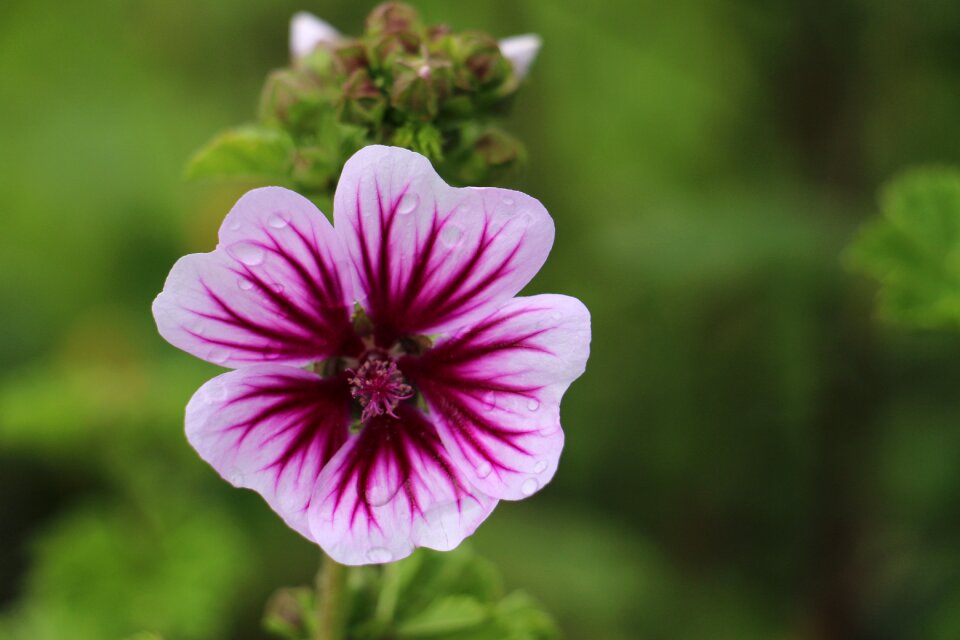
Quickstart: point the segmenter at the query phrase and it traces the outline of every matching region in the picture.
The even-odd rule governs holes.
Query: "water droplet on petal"
[[[239,278],[237,283],[239,288],[242,290],[247,291],[253,288],[253,283],[249,280],[245,278]]]
[[[239,230],[241,227],[241,223],[239,219],[235,219],[228,225],[228,229],[234,231]]]
[[[283,293],[285,289],[283,285],[280,283],[275,283],[271,286],[276,293],[281,294]]]
[[[502,200],[503,204],[507,207],[511,207],[514,203],[515,202],[513,198],[508,196],[505,196]]]
[[[216,364],[222,364],[230,358],[230,352],[223,348],[218,347],[211,349],[208,355],[208,360]]]
[[[523,227],[527,227],[531,225],[533,221],[533,217],[529,214],[524,214],[520,219],[520,223]]]
[[[248,243],[239,243],[230,246],[227,251],[236,259],[249,266],[255,266],[260,264],[264,261],[265,253],[263,249],[256,245]]]
[[[448,246],[455,246],[461,241],[464,235],[464,232],[462,228],[453,224],[446,224],[440,232],[440,237],[441,241]]]
[[[491,411],[495,410],[497,406],[496,401],[497,400],[495,392],[490,391],[485,393],[482,398],[483,404],[483,409],[486,411]]]
[[[551,313],[550,317],[554,322],[558,322],[562,319],[562,315],[560,312],[556,311],[552,313]]]
[[[530,411],[536,411],[540,408],[540,403],[536,398],[531,398],[527,403],[527,409]]]
[[[546,470],[547,466],[547,462],[542,460],[538,461],[534,467],[534,473],[541,473]]]
[[[492,471],[492,466],[488,462],[482,461],[476,468],[476,473],[478,477],[482,479],[488,477]]]
[[[534,478],[527,478],[521,485],[520,490],[523,495],[529,496],[536,492],[539,488],[539,482]]]
[[[228,480],[232,485],[237,486],[243,485],[245,478],[244,474],[238,470],[233,470],[228,476]]]
[[[398,489],[395,487],[390,487],[389,484],[382,482],[374,482],[366,491],[366,499],[369,504],[374,507],[379,507],[385,505],[390,502],[397,493]]]
[[[406,193],[401,199],[397,206],[397,212],[400,214],[405,215],[410,213],[415,210],[421,200],[418,195],[414,193]]]
[[[282,217],[279,213],[275,213],[269,217],[268,222],[269,226],[275,229],[282,229],[288,226],[288,221]]]
[[[375,563],[386,563],[391,561],[392,557],[392,553],[387,549],[379,547],[373,547],[367,553],[367,557],[370,562]]]

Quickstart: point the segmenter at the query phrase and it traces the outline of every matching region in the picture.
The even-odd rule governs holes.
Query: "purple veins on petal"
[[[476,490],[451,460],[433,425],[423,413],[411,405],[401,404],[396,408],[397,418],[384,415],[373,417],[326,467],[318,484],[318,494],[310,515],[311,530],[315,538],[334,559],[347,564],[362,564],[392,561],[407,556],[417,545],[443,550],[453,548],[476,528],[492,509],[496,501]]]
[[[266,361],[302,365],[334,355],[356,352],[360,346],[349,321],[353,302],[350,270],[341,266],[349,261],[341,242],[328,221],[309,201],[286,189],[268,188],[250,191],[234,206],[220,230],[220,244],[212,253],[187,255],[175,265],[153,307],[160,333],[176,346],[202,358],[231,367]]]
[[[356,267],[358,283],[365,297],[364,305],[377,330],[377,343],[384,347],[403,335],[439,333],[465,326],[482,318],[515,295],[538,271],[553,244],[554,228],[550,216],[539,202],[519,192],[488,188],[455,189],[443,183],[426,158],[403,149],[373,146],[364,148],[346,163],[335,197],[335,224]]]
[[[326,464],[347,441],[350,418],[350,397],[346,381],[342,377],[323,379],[310,372],[280,365],[255,365],[218,376],[201,387],[188,404],[186,422],[188,439],[203,459],[234,485],[254,489],[295,529],[310,538],[305,513],[310,504],[318,475]]]
[[[543,487],[553,476],[563,444],[563,433],[559,426],[559,403],[568,385],[583,372],[589,350],[590,329],[588,312],[578,300],[556,294],[513,299],[490,316],[442,341],[423,355],[403,359],[400,364],[405,375],[423,392],[440,437],[457,465],[471,473],[471,482],[486,494],[505,499],[522,499]]]

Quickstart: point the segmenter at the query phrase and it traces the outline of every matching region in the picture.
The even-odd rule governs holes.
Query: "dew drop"
[[[520,219],[520,223],[523,227],[527,227],[531,225],[533,221],[532,215],[528,214],[523,214]]]
[[[375,563],[386,563],[391,561],[392,555],[390,551],[381,547],[373,547],[367,553],[367,557],[370,562]]]
[[[464,232],[462,228],[456,225],[448,224],[440,231],[440,238],[447,246],[455,246],[461,241],[464,235]]]
[[[251,266],[255,266],[260,264],[264,261],[265,255],[264,250],[260,247],[256,245],[248,243],[240,243],[231,246],[228,251],[232,256],[244,264]]]
[[[487,462],[483,460],[476,468],[476,473],[478,477],[482,479],[487,477],[491,474],[492,470],[492,466]]]
[[[283,284],[279,283],[273,283],[272,288],[276,293],[281,294],[283,293],[285,289]]]
[[[230,352],[225,349],[217,347],[211,350],[208,355],[208,360],[216,364],[222,364],[226,362],[230,357]]]
[[[275,229],[282,229],[288,226],[288,221],[282,217],[279,213],[277,213],[270,216],[268,220],[268,225]]]
[[[397,212],[400,214],[405,215],[410,213],[415,210],[421,200],[418,195],[414,193],[406,193],[401,199],[397,206]]]
[[[532,478],[527,478],[521,485],[520,489],[524,496],[529,496],[535,493],[539,488],[539,483],[536,479]]]
[[[527,404],[527,409],[530,411],[536,411],[540,408],[540,403],[536,398],[531,398]]]
[[[233,470],[228,476],[228,480],[232,485],[237,486],[243,485],[245,478],[244,474],[238,470]]]
[[[237,283],[239,288],[242,290],[247,291],[252,289],[254,285],[251,281],[245,278],[240,278]]]
[[[508,207],[509,207],[513,206],[514,202],[515,202],[513,198],[508,196],[507,196],[502,199],[503,204]]]
[[[496,409],[496,394],[491,391],[485,393],[482,398],[483,404],[483,409],[488,412]]]
[[[238,219],[234,219],[228,226],[228,229],[234,231],[239,230],[241,227],[241,223]]]
[[[383,506],[390,502],[392,498],[397,494],[397,487],[391,487],[387,484],[382,482],[375,482],[365,491],[366,499],[370,506],[377,507]]]
[[[534,472],[539,474],[546,470],[547,466],[547,462],[542,460],[538,461],[534,467]]]

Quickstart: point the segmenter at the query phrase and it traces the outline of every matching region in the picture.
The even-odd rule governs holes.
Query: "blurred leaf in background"
[[[875,277],[881,284],[880,300],[882,312],[891,319],[911,326],[960,328],[960,169],[936,169],[916,169],[897,178],[885,188],[881,201],[882,217],[866,226],[850,250],[850,260],[854,266]]]

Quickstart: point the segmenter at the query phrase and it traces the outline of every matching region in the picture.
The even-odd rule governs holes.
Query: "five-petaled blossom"
[[[308,54],[318,45],[322,43],[336,44],[342,36],[333,26],[308,12],[302,11],[294,14],[290,24],[290,51],[293,58],[300,58]],[[500,51],[511,63],[521,79],[526,76],[542,45],[542,39],[537,34],[522,34],[499,40]]]
[[[214,252],[184,256],[176,263],[152,309],[161,334],[172,344],[205,360],[236,369],[204,383],[186,406],[186,433],[191,444],[230,484],[258,491],[289,526],[320,545],[333,559],[346,564],[381,563],[403,558],[419,545],[449,551],[475,530],[500,499],[522,499],[541,489],[554,475],[563,443],[558,405],[565,390],[584,370],[589,351],[590,317],[578,299],[560,295],[515,296],[543,265],[554,239],[553,221],[540,202],[520,192],[493,188],[453,188],[446,185],[423,156],[400,148],[369,146],[356,153],[345,165],[334,199],[334,227],[311,202],[289,190],[273,187],[252,190],[240,199],[224,220]]]

